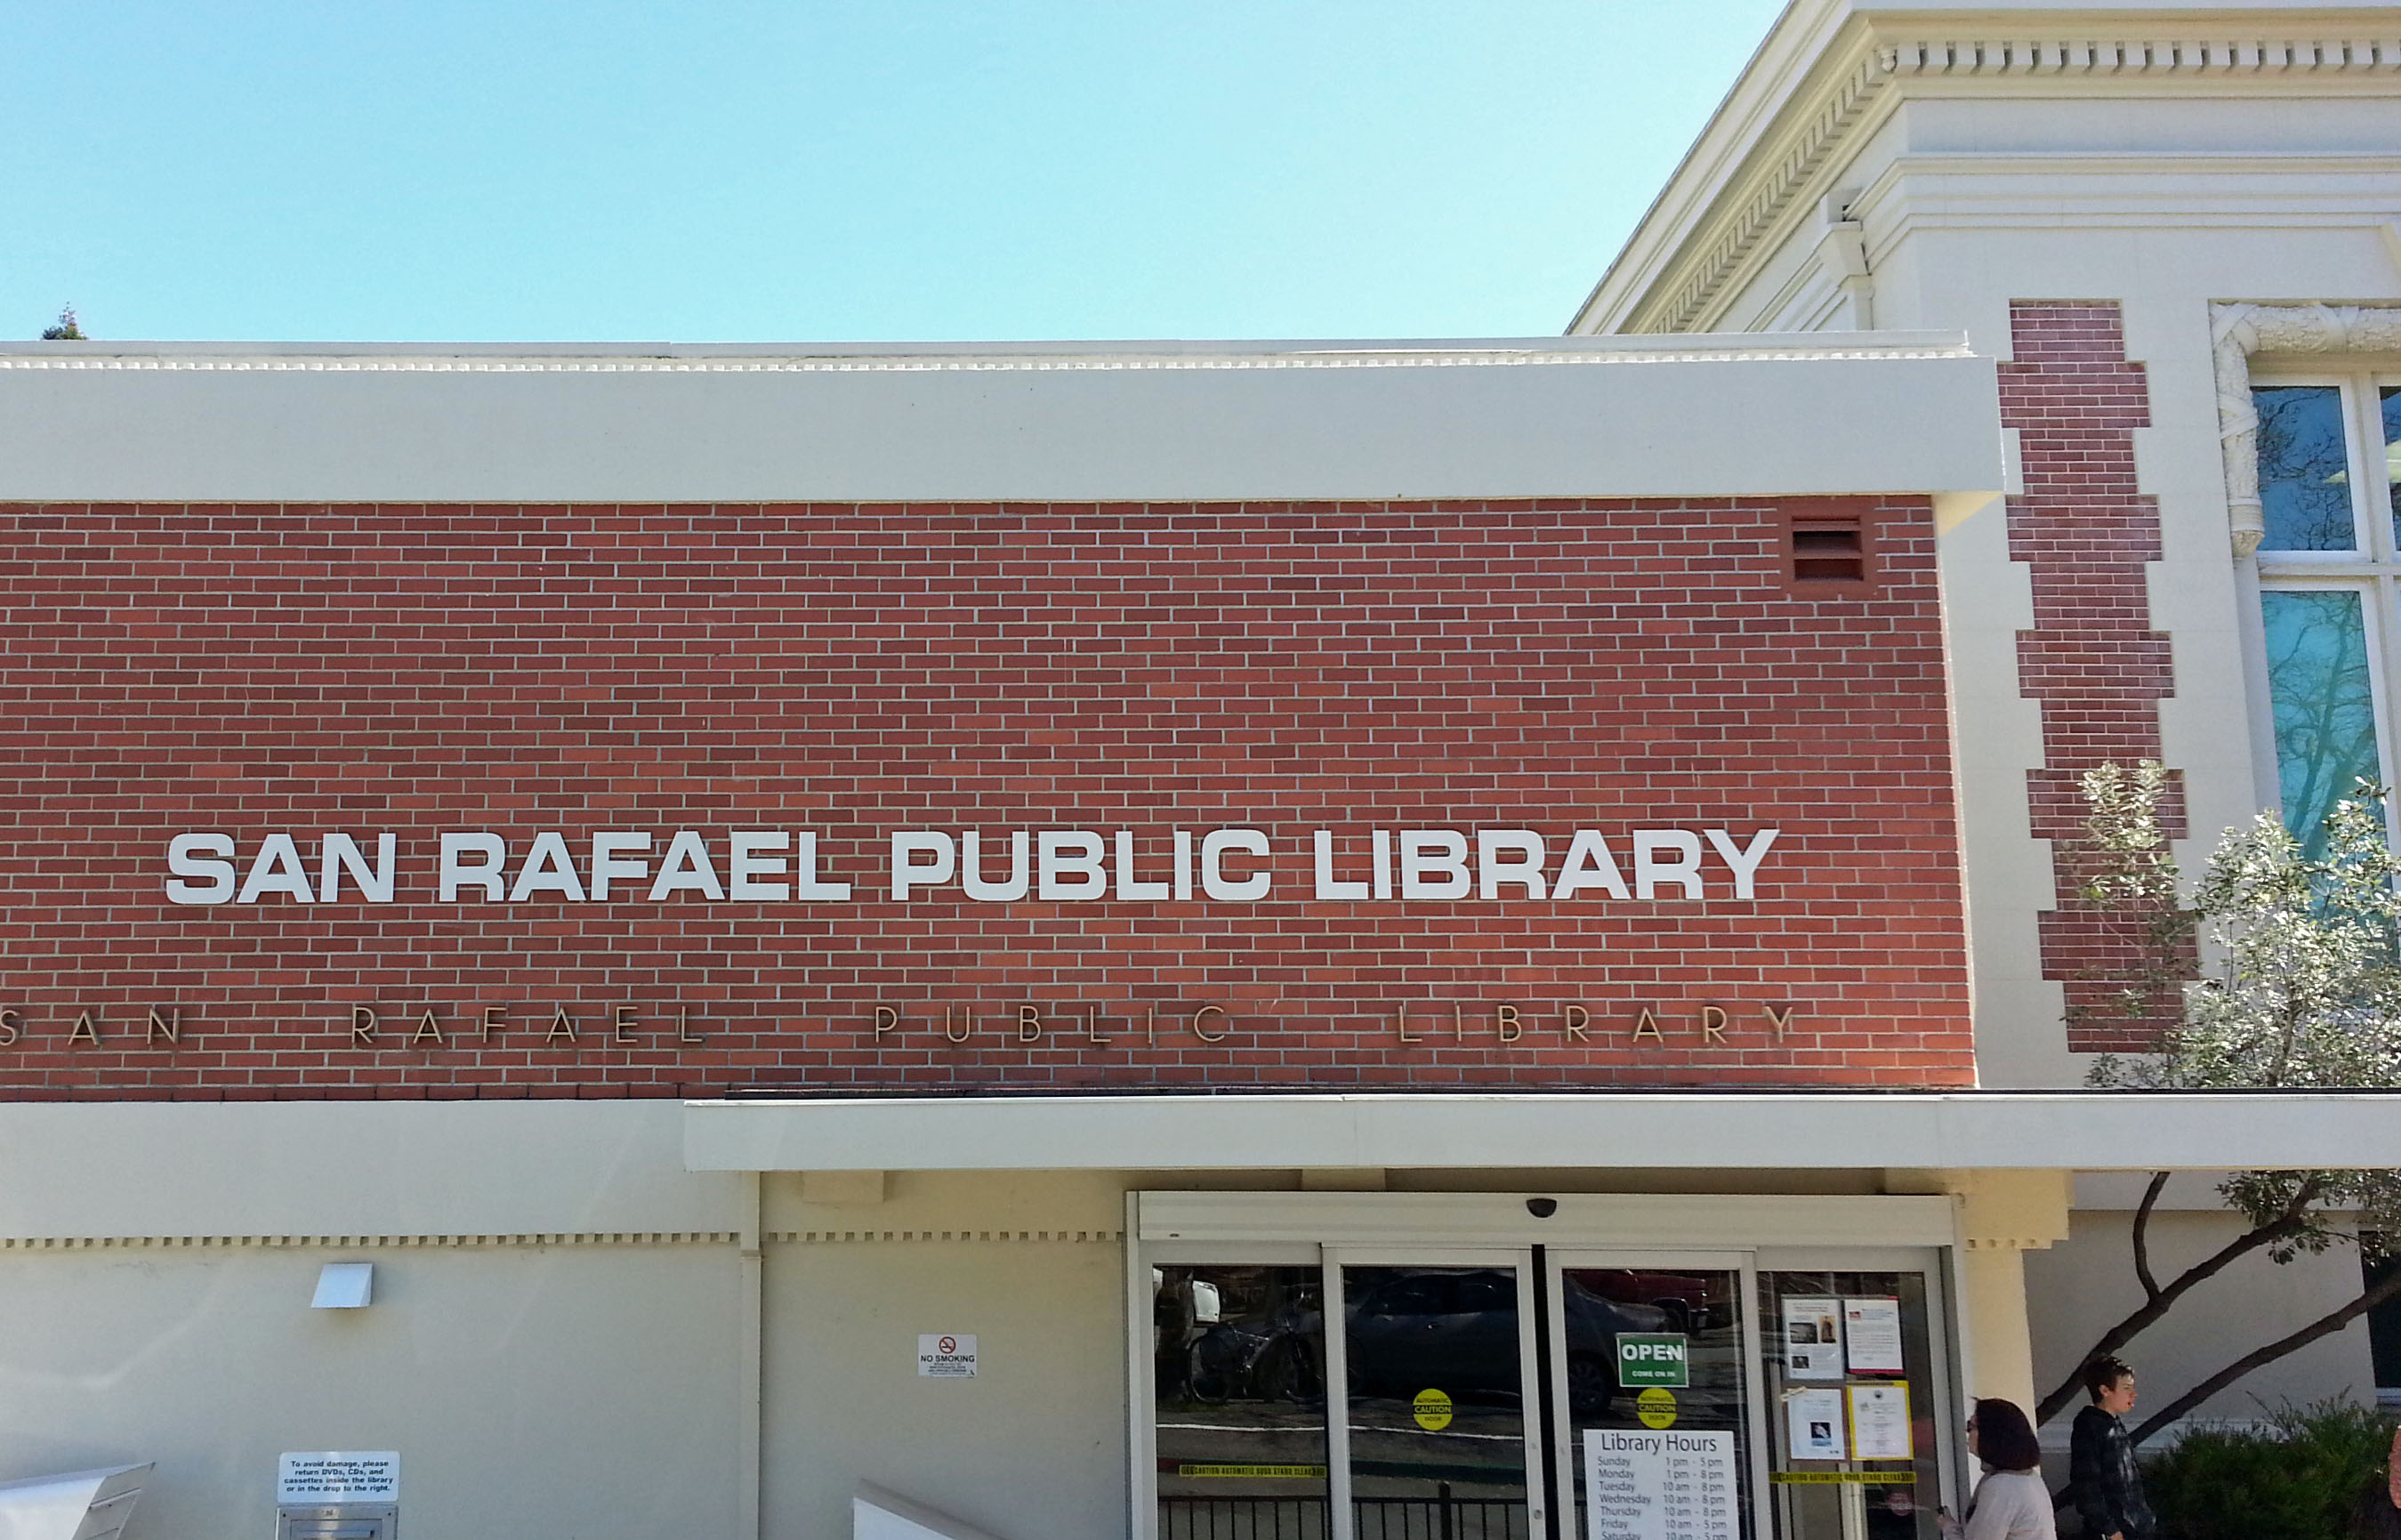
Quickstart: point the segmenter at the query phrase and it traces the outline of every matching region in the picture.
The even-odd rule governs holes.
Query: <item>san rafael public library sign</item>
[[[1268,832],[1241,827],[1173,831],[1143,842],[1132,830],[1016,830],[987,849],[981,832],[912,830],[889,834],[888,863],[875,879],[894,901],[954,893],[975,902],[1262,902],[1296,897],[1310,901],[1658,900],[1754,899],[1760,869],[1780,834],[1771,826],[1738,835],[1726,828],[1634,828],[1614,837],[1589,827],[1553,836],[1532,829],[1314,831],[1309,845],[1314,884],[1299,895],[1276,892]],[[490,832],[440,832],[430,872],[413,874],[439,902],[853,902],[855,882],[821,867],[816,832],[735,829],[720,840],[686,828],[670,832],[607,830],[578,837],[546,830],[517,845]],[[175,905],[397,902],[405,883],[397,833],[263,833],[247,849],[229,832],[182,832],[167,845],[165,895]]]

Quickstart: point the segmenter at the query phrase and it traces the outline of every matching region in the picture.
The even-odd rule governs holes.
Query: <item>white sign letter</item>
[[[1539,901],[1545,897],[1545,884],[1542,873],[1544,858],[1544,842],[1537,832],[1526,830],[1488,829],[1477,831],[1479,897],[1486,901],[1496,900],[1502,884],[1523,886],[1529,898]],[[1502,859],[1514,854],[1516,859]]]
[[[1229,880],[1221,873],[1222,857],[1229,851],[1246,853],[1265,859],[1270,850],[1266,835],[1259,831],[1241,829],[1214,830],[1203,836],[1200,845],[1201,887],[1206,897],[1213,900],[1251,902],[1264,898],[1270,889],[1270,874],[1264,870],[1240,880]]]
[[[537,835],[508,897],[511,902],[522,901],[533,893],[557,892],[570,901],[585,901],[584,889],[572,866],[571,857],[559,832],[544,832]]]
[[[1158,901],[1169,900],[1171,893],[1170,884],[1164,882],[1140,882],[1134,876],[1134,836],[1131,831],[1118,831],[1115,836],[1116,860],[1116,895],[1118,900],[1130,901]]]
[[[1338,881],[1334,875],[1334,838],[1332,831],[1320,829],[1314,833],[1315,871],[1315,897],[1321,901],[1364,901],[1370,896],[1366,881]]]
[[[851,897],[851,886],[846,883],[827,883],[819,881],[816,874],[816,833],[804,831],[797,835],[795,898],[806,901],[847,901]]]
[[[1655,898],[1658,885],[1673,882],[1681,887],[1684,898],[1698,899],[1705,897],[1698,869],[1701,843],[1697,836],[1684,830],[1634,830],[1633,837],[1636,896],[1646,901]],[[1659,859],[1662,852],[1675,852],[1676,860]]]
[[[1011,868],[1008,881],[994,884],[982,880],[981,866],[981,835],[973,831],[964,833],[961,844],[963,885],[967,897],[978,901],[994,902],[1012,901],[1026,897],[1030,883],[1030,835],[1021,830],[1010,834]]]
[[[1104,867],[1104,844],[1098,834],[1082,831],[1043,831],[1038,837],[1038,896],[1045,901],[1077,901],[1098,899],[1104,895],[1108,887]]]
[[[787,866],[784,857],[761,853],[784,851],[790,844],[789,836],[782,831],[732,831],[729,835],[729,894],[735,901],[783,901],[789,895],[789,885],[781,881],[763,881],[758,879],[783,874]]]
[[[236,848],[232,837],[219,833],[185,833],[172,839],[168,853],[171,878],[166,884],[166,894],[172,903],[187,905],[218,905],[233,898],[236,888],[236,871],[231,859]],[[205,877],[205,884],[182,880]]]
[[[1779,830],[1773,828],[1763,828],[1753,836],[1747,849],[1738,849],[1725,830],[1714,829],[1705,831],[1707,837],[1733,873],[1736,898],[1747,901],[1755,898],[1754,880],[1758,866],[1778,835]]]
[[[648,861],[622,859],[620,852],[647,852],[652,845],[649,832],[630,831],[596,832],[591,841],[591,898],[596,901],[609,900],[611,880],[622,878],[637,883],[650,874]]]
[[[460,887],[471,886],[481,888],[487,902],[502,901],[505,892],[501,873],[505,858],[505,844],[500,835],[487,832],[444,832],[440,837],[438,874],[438,898],[444,902],[455,901]],[[474,860],[464,859],[472,855],[482,859]]]
[[[393,902],[395,880],[396,835],[388,832],[379,835],[376,868],[370,873],[363,851],[349,834],[336,833],[323,836],[321,848],[321,891],[324,901],[333,901],[337,896],[339,873],[346,867],[357,883],[364,900],[371,903]]]
[[[905,902],[912,887],[938,886],[951,880],[956,869],[956,847],[950,836],[937,832],[895,832],[891,836],[891,899]],[[920,864],[912,858],[925,854],[935,858],[930,863]]]
[[[305,903],[316,901],[307,880],[305,867],[292,837],[284,832],[268,835],[253,863],[236,902],[245,904],[253,903],[264,893],[284,893]]]
[[[710,901],[722,901],[725,896],[709,858],[702,836],[696,831],[679,831],[672,839],[648,896],[650,901],[658,902],[672,893],[688,890],[700,891]]]
[[[1467,896],[1472,887],[1466,862],[1467,842],[1462,833],[1440,830],[1416,830],[1400,832],[1401,896],[1405,899],[1460,899]]]
[[[1599,831],[1581,828],[1575,832],[1552,893],[1555,901],[1563,901],[1586,888],[1598,888],[1621,901],[1631,897],[1621,873]]]

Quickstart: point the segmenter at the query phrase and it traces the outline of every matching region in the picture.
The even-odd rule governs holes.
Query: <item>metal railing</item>
[[[1354,1540],[1531,1540],[1527,1500],[1455,1497],[1448,1483],[1440,1483],[1435,1497],[1362,1497],[1351,1501]],[[1160,1495],[1159,1540],[1328,1540],[1328,1501],[1320,1497],[1205,1497]]]

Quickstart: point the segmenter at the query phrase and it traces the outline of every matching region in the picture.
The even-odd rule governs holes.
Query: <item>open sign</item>
[[[1617,1380],[1621,1387],[1654,1386],[1685,1389],[1689,1384],[1688,1338],[1681,1334],[1644,1334],[1622,1333],[1615,1336]]]

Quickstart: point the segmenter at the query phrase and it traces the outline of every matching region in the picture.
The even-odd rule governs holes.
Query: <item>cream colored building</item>
[[[2230,1233],[2209,1174],[2231,1168],[2401,1165],[2401,1122],[2379,1095],[2113,1099],[2086,1093],[2042,935],[2057,889],[2028,783],[2066,764],[2021,675],[2022,638],[2058,626],[2010,530],[2025,433],[2005,420],[2028,317],[2118,318],[2148,411],[2132,435],[2133,503],[2156,499],[2158,553],[2127,557],[2137,613],[2105,659],[2165,638],[2156,753],[2185,777],[2190,865],[2215,832],[2280,800],[2268,594],[2346,593],[2378,692],[2401,633],[2380,424],[2401,380],[2401,12],[2388,7],[1872,7],[1804,0],[1788,11],[1564,338],[1487,342],[864,349],[0,348],[0,498],[15,504],[543,504],[1604,498],[1719,505],[1859,494],[1921,501],[1936,538],[1969,911],[1976,1086],[1538,1090],[1399,1084],[1272,1096],[1112,1088],[1108,1093],[202,1101],[57,1098],[75,1061],[41,1060],[0,1125],[0,1478],[155,1461],[129,1540],[276,1533],[279,1454],[396,1451],[399,1528],[414,1540],[527,1533],[579,1536],[1390,1537],[1611,1534],[1586,1478],[1657,1501],[1665,1454],[1589,1436],[1689,1435],[1707,1519],[1756,1540],[1925,1535],[1972,1478],[1955,1432],[1969,1396],[2033,1400],[2132,1297],[2123,1237],[2143,1172],[2179,1171],[2155,1233],[2163,1269]],[[2155,1395],[2356,1293],[2357,1261],[2340,1254],[2230,1272],[2128,1349]],[[2334,387],[2359,550],[2278,551],[2276,486],[2260,492],[2251,390]],[[2374,1395],[2367,1330],[2355,1324],[2204,1409],[2240,1417],[2258,1396]],[[373,1264],[364,1307],[311,1308],[326,1264]],[[2369,704],[2380,764],[2396,754],[2380,693]]]

